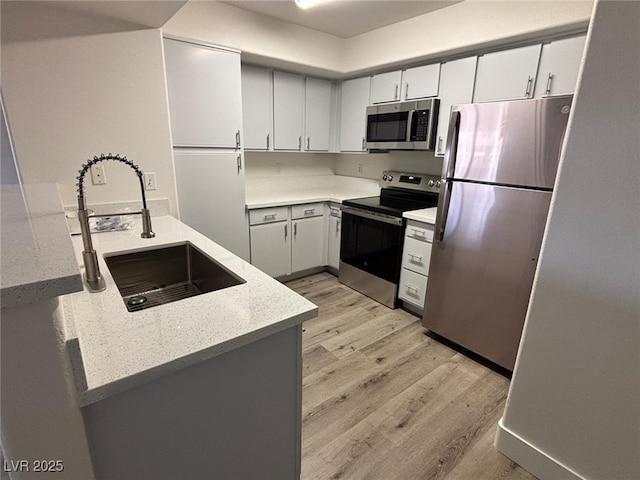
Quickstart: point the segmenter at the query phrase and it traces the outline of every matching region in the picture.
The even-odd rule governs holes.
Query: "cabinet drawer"
[[[428,275],[428,273],[432,243],[421,241],[411,237],[406,237],[404,243],[402,263],[402,267],[415,271],[424,275]]]
[[[428,278],[427,277],[403,268],[401,271],[400,282],[398,289],[398,296],[399,298],[412,304],[423,310],[424,306],[427,282]]]
[[[250,225],[254,225],[274,222],[287,220],[287,211],[288,207],[276,207],[252,210],[249,211]]]
[[[316,203],[312,203],[308,204],[296,205],[292,206],[291,209],[292,219],[296,219],[309,217],[320,216],[324,214],[324,203],[320,202]]]
[[[430,224],[427,224],[410,220],[408,220],[405,232],[406,238],[412,238],[420,241],[427,242],[432,242],[433,238],[434,230],[434,226]]]

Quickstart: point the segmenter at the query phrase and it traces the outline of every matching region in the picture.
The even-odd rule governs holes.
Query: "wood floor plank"
[[[303,338],[303,401],[302,480],[317,479],[415,480],[420,479],[469,480],[536,480],[533,476],[494,449],[493,442],[497,423],[502,414],[509,384],[508,379],[426,335],[418,318],[402,310],[391,310],[341,284],[331,274],[323,273],[288,282],[288,286],[319,306],[318,318],[305,323]]]

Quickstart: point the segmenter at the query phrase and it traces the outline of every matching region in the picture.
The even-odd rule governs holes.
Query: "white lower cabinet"
[[[273,277],[279,277],[321,266],[326,265],[326,230],[324,212],[324,202],[308,204],[296,205],[289,207],[279,207],[251,210],[249,214],[250,220],[251,264]]]
[[[331,205],[329,209],[327,244],[327,266],[331,267],[338,270],[339,268],[341,237],[341,211],[339,206]]]
[[[258,225],[252,225],[250,228],[251,252],[251,264],[273,277],[288,275],[291,269],[291,243],[289,229],[289,220],[283,221],[275,221]]]
[[[402,261],[402,266],[398,291],[398,297],[415,308],[422,310],[424,306],[428,276],[429,263],[430,259],[434,226],[430,224],[419,222],[412,220],[408,220],[405,233]]]

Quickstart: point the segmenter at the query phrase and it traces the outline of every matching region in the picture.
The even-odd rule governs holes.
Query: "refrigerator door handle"
[[[441,194],[442,202],[440,207],[438,208],[436,218],[435,230],[438,241],[442,241],[444,236],[448,214],[449,207],[451,195],[452,182],[447,180],[442,183],[442,190]]]
[[[461,115],[459,111],[453,111],[450,116],[447,140],[447,143],[445,149],[445,163],[443,170],[443,175],[444,179],[452,178],[454,174],[457,154],[457,148],[459,135]]]

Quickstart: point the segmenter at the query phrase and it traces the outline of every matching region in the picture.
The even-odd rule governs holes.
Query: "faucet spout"
[[[86,200],[84,192],[84,178],[86,174],[93,165],[99,162],[109,160],[113,160],[121,162],[131,167],[135,172],[138,177],[139,181],[142,203],[142,209],[138,212],[131,212],[130,214],[141,214],[142,224],[141,238],[154,238],[155,234],[152,229],[150,212],[147,207],[146,197],[144,187],[143,173],[139,167],[125,157],[110,154],[95,156],[84,164],[79,172],[77,187],[78,215],[83,242],[83,260],[85,268],[85,280],[91,292],[98,292],[104,290],[106,286],[99,269],[97,255],[92,243],[89,221],[89,219],[98,216],[110,216],[118,214],[111,214],[91,215],[86,206]]]

